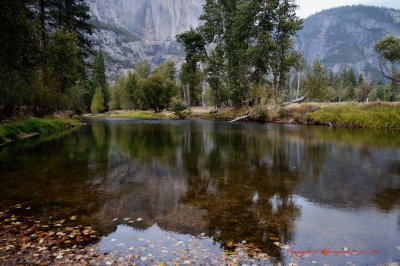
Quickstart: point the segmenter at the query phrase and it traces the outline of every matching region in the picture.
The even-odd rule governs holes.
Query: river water
[[[4,146],[0,151],[0,211],[17,204],[29,207],[29,214],[62,220],[75,215],[77,219],[68,223],[94,226],[102,238],[94,245],[102,252],[140,252],[146,260],[138,258],[138,263],[148,264],[153,260],[169,261],[180,254],[188,257],[194,263],[215,263],[222,254],[232,251],[237,244],[246,244],[268,255],[270,263],[287,263],[372,264],[400,262],[400,131],[345,129],[308,126],[200,121],[155,121],[111,119],[107,120],[90,120],[88,125],[64,135],[56,136],[40,136]],[[295,257],[295,252],[308,251],[304,257]],[[334,253],[351,250],[352,254]]]

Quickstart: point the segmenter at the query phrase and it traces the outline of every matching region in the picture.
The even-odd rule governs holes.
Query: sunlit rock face
[[[199,22],[198,18],[201,13],[204,0],[110,0],[88,0],[92,15],[109,24],[117,25],[127,29],[131,32],[140,35],[144,42],[162,42],[174,40],[175,35],[187,30],[190,26],[194,27],[198,26]]]
[[[200,22],[198,19],[202,12],[202,7],[206,0],[87,0],[92,17],[108,25],[114,25],[139,37],[141,40],[131,41],[121,41],[123,38],[119,31],[108,29],[96,29],[93,39],[94,39],[96,48],[102,49],[109,57],[110,65],[107,70],[111,79],[121,73],[134,68],[135,63],[141,59],[148,58],[154,66],[168,59],[172,59],[178,62],[182,61],[184,57],[184,51],[182,47],[176,43],[175,36],[193,27],[194,28],[198,26]]]

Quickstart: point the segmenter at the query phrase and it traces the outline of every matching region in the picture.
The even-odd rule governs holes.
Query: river
[[[195,262],[211,263],[238,244],[248,244],[269,256],[269,262],[281,262],[345,264],[371,264],[400,262],[400,135],[398,131],[347,129],[311,126],[201,121],[176,121],[116,119],[102,120],[91,119],[88,125],[67,134],[39,141],[41,136],[7,145],[0,150],[0,211],[16,204],[29,206],[29,215],[59,219],[76,216],[72,224],[93,225],[102,238],[93,244],[103,252],[129,252],[129,247],[140,249],[147,260],[138,262],[149,263],[151,259],[170,260],[181,251]],[[295,257],[296,252],[307,251],[303,257]]]

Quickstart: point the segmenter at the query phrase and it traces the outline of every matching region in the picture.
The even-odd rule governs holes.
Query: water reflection
[[[184,122],[162,121],[112,120],[108,121],[95,121],[69,135],[34,145],[15,144],[0,151],[0,210],[20,202],[31,207],[30,212],[35,215],[65,218],[74,215],[79,215],[79,223],[95,225],[105,237],[117,230],[118,223],[112,221],[116,218],[127,217],[132,219],[143,218],[129,226],[142,230],[156,227],[165,231],[194,235],[204,233],[219,243],[224,249],[230,249],[231,243],[246,241],[255,245],[273,257],[275,261],[285,261],[285,251],[276,245],[275,241],[300,247],[308,242],[307,238],[319,227],[332,242],[327,243],[320,237],[312,237],[314,245],[335,245],[340,249],[346,234],[356,238],[352,244],[368,248],[385,248],[390,245],[377,261],[385,261],[393,255],[400,228],[399,208],[400,200],[400,136],[392,131],[334,129],[319,127],[249,124],[232,124],[201,121]],[[397,228],[387,228],[383,233],[378,231],[385,224],[378,219],[387,219],[398,224]],[[358,224],[371,233],[363,237],[360,231],[336,230],[347,226],[356,229]],[[311,218],[315,214],[328,216],[330,220],[323,223]],[[363,214],[378,220],[365,226]],[[384,234],[384,240],[371,244],[368,239],[378,239],[377,234]],[[339,218],[343,214],[350,215],[344,220]]]

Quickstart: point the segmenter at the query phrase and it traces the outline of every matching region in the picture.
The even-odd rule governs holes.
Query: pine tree
[[[329,84],[328,75],[323,64],[321,62],[320,58],[317,58],[312,64],[312,70],[308,69],[305,82],[304,83],[305,93],[308,100],[317,101],[323,101],[327,99],[328,95],[328,86]]]
[[[80,49],[82,57],[86,57],[93,52],[91,51],[92,43],[89,37],[92,33],[93,27],[89,22],[90,17],[89,12],[89,8],[84,0],[47,0],[49,7],[49,23],[52,27],[60,29],[61,28],[66,30],[75,32],[78,37],[78,45]],[[38,0],[41,1],[45,0]]]
[[[110,97],[108,89],[108,84],[106,79],[104,58],[101,50],[98,50],[94,61],[93,68],[91,83],[92,88],[90,90],[93,94],[94,88],[98,89],[96,88],[101,87],[104,98],[106,108],[107,108],[110,100]]]
[[[93,97],[92,103],[90,108],[93,114],[96,114],[105,110],[104,103],[104,96],[102,92],[102,88],[100,87],[98,87]]]

